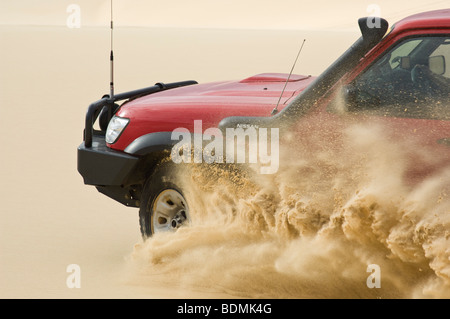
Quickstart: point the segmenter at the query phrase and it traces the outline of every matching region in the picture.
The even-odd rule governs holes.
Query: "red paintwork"
[[[229,116],[269,116],[279,99],[287,78],[287,74],[261,74],[236,82],[221,82],[197,85],[166,91],[140,98],[123,105],[116,115],[130,119],[130,123],[116,143],[110,147],[117,150],[123,150],[135,139],[142,135],[154,132],[170,131],[183,126],[193,132],[194,120],[203,120],[203,129],[217,126],[222,119]],[[384,118],[353,116],[350,121],[369,122],[382,121],[393,139],[409,142],[415,141],[427,152],[434,155],[436,160],[423,164],[420,158],[411,157],[413,176],[420,176],[432,166],[434,168],[448,165],[450,157],[450,149],[448,145],[435,143],[439,139],[450,138],[450,121],[397,118],[392,117]],[[389,33],[351,70],[347,73],[335,87],[348,83],[389,47],[405,36],[435,33],[450,33],[450,10],[439,10],[410,16],[396,23]],[[326,111],[327,103],[332,93],[316,104],[309,114],[300,120],[296,130],[299,135],[312,134],[317,135],[321,141],[334,141],[339,130],[349,121],[349,117],[343,117]],[[313,78],[299,75],[292,75],[281,100],[279,110],[284,107],[311,82]]]
[[[401,20],[394,25],[395,32],[402,32],[406,30],[425,29],[448,28],[450,21],[450,9],[443,9],[441,10],[437,10],[415,14],[407,17]]]
[[[177,128],[183,127],[193,132],[194,120],[202,120],[203,128],[216,127],[223,118],[230,116],[270,116],[271,112],[278,102],[287,79],[288,74],[262,74],[239,81],[210,83],[191,86],[165,91],[137,99],[122,106],[118,112],[118,116],[130,119],[130,123],[119,139],[111,148],[119,150],[123,150],[134,140],[140,136],[154,132],[172,131]],[[297,75],[291,75],[279,105],[279,111],[296,95],[312,81],[312,77]]]

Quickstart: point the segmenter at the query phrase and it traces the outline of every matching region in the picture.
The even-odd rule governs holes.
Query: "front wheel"
[[[143,237],[145,239],[159,232],[163,232],[174,231],[180,227],[190,222],[189,209],[188,204],[180,183],[180,177],[177,173],[179,167],[172,163],[166,163],[158,165],[155,172],[149,177],[144,186],[142,194],[139,212],[140,229]]]

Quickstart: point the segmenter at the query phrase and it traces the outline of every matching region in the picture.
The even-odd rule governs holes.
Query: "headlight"
[[[107,143],[111,144],[115,143],[118,138],[121,134],[129,122],[129,119],[117,117],[118,116],[114,116],[110,121],[107,128],[106,132],[105,139]]]

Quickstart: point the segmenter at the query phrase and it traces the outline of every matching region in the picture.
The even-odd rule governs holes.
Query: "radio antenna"
[[[280,96],[278,101],[276,107],[272,110],[271,115],[278,113],[278,107],[285,90],[288,83],[295,67],[297,61],[301,52],[306,39],[304,39],[299,50],[295,60],[288,77],[286,81]]]
[[[111,7],[111,12],[110,31],[110,43],[111,47],[110,56],[110,99],[114,99],[114,64],[113,45],[113,0],[111,0],[110,9]]]

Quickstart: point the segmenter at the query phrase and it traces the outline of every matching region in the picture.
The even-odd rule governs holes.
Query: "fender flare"
[[[140,136],[127,146],[124,151],[126,153],[139,156],[143,156],[155,152],[166,151],[166,150],[170,151],[175,144],[178,143],[178,140],[171,140],[172,132],[155,132]]]
[[[167,151],[170,153],[172,149],[176,144],[180,142],[180,139],[172,139],[173,132],[163,131],[165,132],[159,132],[149,133],[141,136],[137,138],[125,148],[124,152],[131,155],[138,156],[143,156],[159,152]],[[204,137],[208,137],[210,135],[201,134],[193,132],[195,133],[190,133],[191,143],[196,148],[195,140],[199,138],[201,141],[201,147],[204,147],[206,143],[208,143],[210,139]]]

